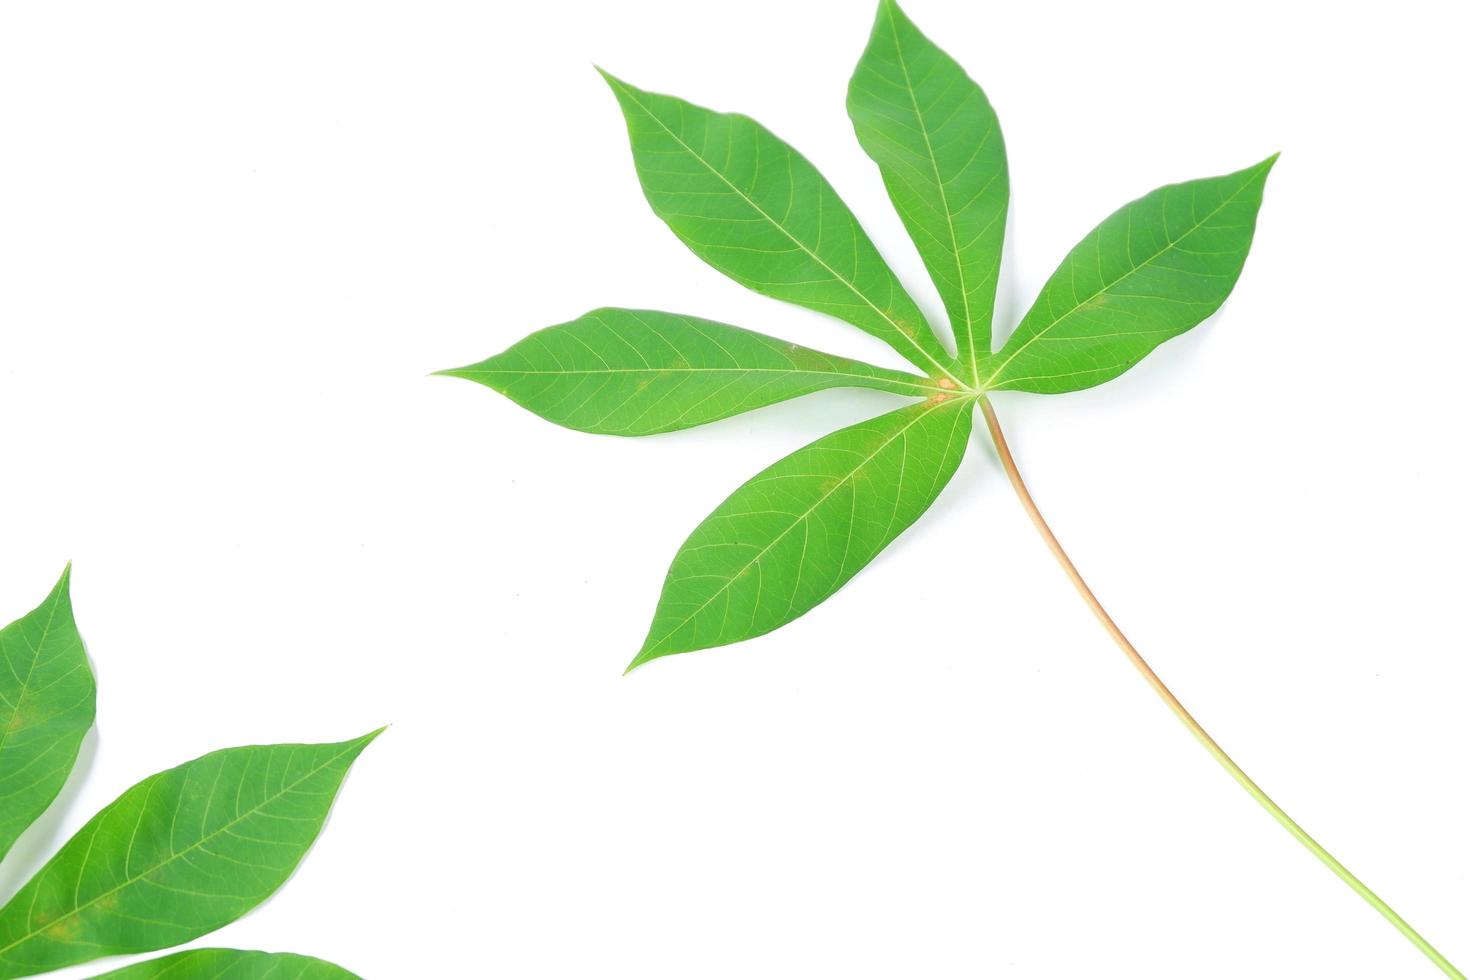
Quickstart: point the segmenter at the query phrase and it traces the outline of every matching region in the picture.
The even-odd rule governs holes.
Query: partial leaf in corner
[[[70,574],[69,565],[52,591],[37,608],[0,631],[0,857],[4,857],[21,833],[45,811],[62,789],[76,761],[82,740],[94,722],[96,686],[73,616],[69,590]]]
[[[362,980],[356,974],[326,961],[296,954],[213,948],[189,950],[115,970],[96,976],[91,980]]]
[[[217,751],[139,782],[92,818],[0,911],[0,980],[27,976],[112,955],[147,952],[182,944],[230,923],[263,902],[287,880],[321,831],[339,787],[356,758],[379,732],[341,743],[250,746]]]

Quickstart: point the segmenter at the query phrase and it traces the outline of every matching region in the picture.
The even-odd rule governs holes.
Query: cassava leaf
[[[695,529],[673,559],[646,642],[629,669],[658,657],[733,643],[766,633],[798,618],[834,593],[930,507],[953,474],[965,450],[973,414],[970,400],[941,395],[835,432],[782,459],[739,488]]]
[[[919,31],[893,0],[881,0],[868,45],[848,86],[847,108],[861,146],[879,166],[887,190],[938,289],[955,335],[960,365],[971,382],[979,377],[981,362],[989,356],[992,318],[1004,237],[1009,194],[1005,148],[998,120],[984,93],[963,68]]]
[[[691,534],[671,565],[647,638],[631,667],[658,657],[736,642],[778,628],[824,601],[925,510],[955,471],[972,423],[971,410],[991,389],[1072,390],[1112,378],[1165,339],[1197,323],[1221,304],[1240,272],[1270,161],[1236,174],[1160,189],[1110,217],[1071,253],[1001,351],[990,353],[995,296],[1008,208],[1008,166],[998,120],[985,95],[959,64],[928,40],[891,0],[880,0],[876,21],[848,88],[848,110],[860,143],[879,168],[889,194],[936,284],[955,332],[958,357],[951,357],[848,208],[805,157],[747,116],[714,112],[674,97],[644,91],[603,72],[624,114],[638,178],[655,213],[704,261],[758,292],[837,316],[888,342],[925,374],[919,378],[809,350],[723,324],[654,312],[605,309],[532,335],[493,359],[447,373],[482,381],[553,422],[592,432],[638,434],[687,427],[837,384],[923,396],[924,402],[831,434],[772,466],[735,492]]]
[[[1105,219],[1065,257],[1013,334],[989,364],[988,388],[1058,393],[1084,389],[1107,381],[1126,371],[1159,344],[1197,325],[1220,307],[1238,279],[1251,244],[1265,182],[1276,156],[1230,175],[1164,186],[1129,204]]]
[[[819,352],[727,324],[663,312],[606,308],[532,334],[504,352],[477,364],[440,373],[484,383],[551,422],[582,431],[633,436],[691,427],[827,388],[856,386],[925,397],[938,391],[927,379]]]
[[[70,573],[69,565],[52,591],[36,609],[0,631],[0,857],[4,857],[21,833],[44,812],[61,790],[76,761],[82,740],[95,717],[95,682],[73,618],[69,589]]]
[[[218,751],[153,776],[130,788],[88,822],[0,911],[0,978],[22,977],[115,954],[147,952],[184,943],[237,919],[271,895],[290,875],[320,832],[333,800],[352,763],[378,732],[336,744],[251,746]]]
[[[833,188],[805,158],[758,123],[745,115],[716,113],[674,97],[642,91],[604,72],[626,119],[636,169],[651,208],[695,254],[731,278],[756,291],[839,317],[884,340],[931,377],[949,376],[951,360],[916,305]]]
[[[184,951],[122,968],[96,976],[91,980],[360,980],[356,974],[323,960],[294,954],[214,948],[204,948]]]

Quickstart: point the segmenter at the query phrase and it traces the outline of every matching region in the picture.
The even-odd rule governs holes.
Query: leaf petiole
[[[1448,976],[1457,980],[1466,980],[1466,976],[1451,963],[1393,909],[1313,838],[1257,785],[1205,730],[1152,669],[1107,612],[1080,574],[1041,514],[1020,474],[989,400],[981,394],[979,404],[1006,475],[1032,522],[1077,591],[1099,622],[1133,665],[1170,709],[1223,768],[1285,829],[1390,923]]]

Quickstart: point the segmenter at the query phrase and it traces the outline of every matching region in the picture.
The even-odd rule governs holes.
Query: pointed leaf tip
[[[623,672],[621,676],[627,676],[639,668],[647,663],[656,657],[648,656],[646,650],[642,650],[636,655]]]
[[[56,585],[55,590],[61,590],[69,594],[69,584],[72,572],[72,562],[68,561],[65,565]]]
[[[896,0],[879,0],[878,7],[878,15],[881,16],[886,14],[890,20],[896,21],[902,27],[913,27],[912,22]]]

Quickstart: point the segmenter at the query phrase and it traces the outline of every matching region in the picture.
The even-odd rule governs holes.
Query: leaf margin
[[[88,980],[223,980],[277,980],[281,975],[275,970],[278,965],[292,965],[313,971],[293,974],[283,980],[363,980],[358,975],[335,963],[302,954],[219,947],[198,947],[178,951],[159,957],[123,966],[95,976]],[[175,972],[174,967],[201,956],[219,958],[230,960],[228,973]],[[243,965],[252,970],[264,959],[271,966],[267,971],[242,974],[234,968]]]

